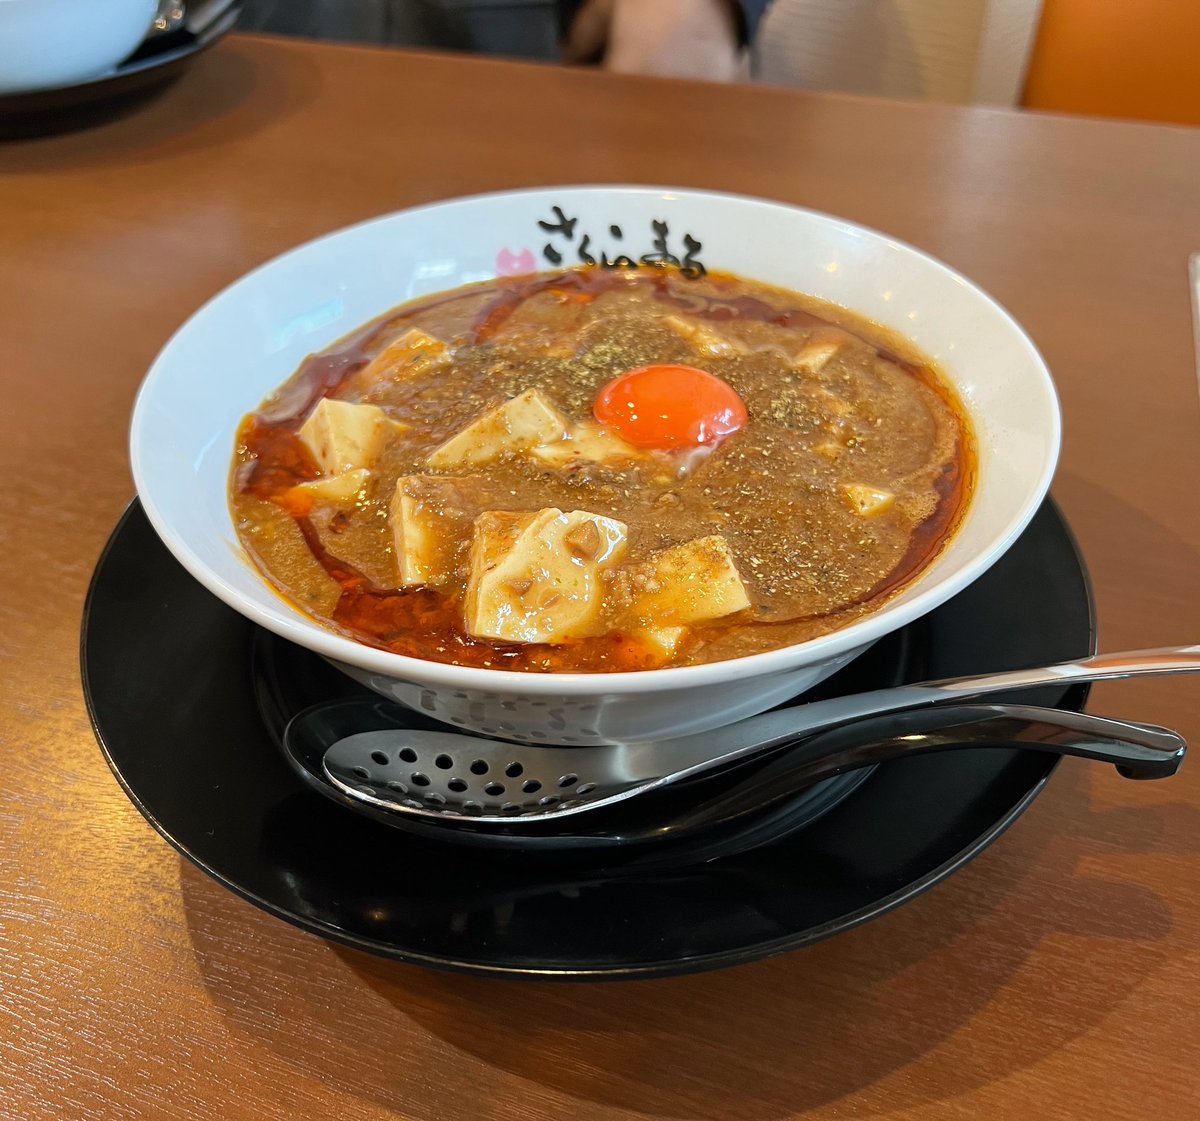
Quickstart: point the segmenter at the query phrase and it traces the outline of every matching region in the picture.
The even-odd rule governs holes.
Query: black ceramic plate
[[[889,763],[817,821],[752,849],[713,859],[702,844],[692,860],[685,844],[668,863],[645,846],[585,854],[473,849],[399,831],[324,799],[290,770],[259,712],[251,655],[257,628],[204,591],[170,556],[135,503],[121,520],[98,564],[83,617],[82,662],[85,693],[98,738],[117,779],[151,824],[186,857],[251,902],[312,932],[364,950],[420,964],[507,975],[621,978],[676,974],[743,962],[811,943],[877,916],[928,888],[981,851],[1028,806],[1053,770],[1054,757],[1034,752],[1000,750],[962,751]],[[1091,600],[1082,561],[1058,512],[1048,503],[1014,547],[989,573],[910,631],[921,673],[937,677],[1019,667],[1082,656],[1092,650]],[[1079,708],[1086,694],[1075,690],[1024,692],[1020,699]]]
[[[241,11],[241,0],[235,0],[196,34],[184,29],[148,38],[131,56],[109,73],[93,79],[64,86],[0,94],[0,137],[30,136],[82,126],[124,106],[177,78],[196,56],[226,34],[236,23]]]

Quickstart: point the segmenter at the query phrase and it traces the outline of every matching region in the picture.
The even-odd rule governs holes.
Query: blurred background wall
[[[753,74],[764,82],[887,96],[1020,106],[1034,109],[1200,125],[1200,0],[773,0],[753,49]],[[252,30],[553,60],[558,57],[559,14],[557,0],[245,0],[242,26]]]
[[[764,19],[756,47],[756,73],[764,81],[888,96],[921,97],[945,101],[1016,105],[1045,110],[1200,125],[1200,0],[777,0]]]

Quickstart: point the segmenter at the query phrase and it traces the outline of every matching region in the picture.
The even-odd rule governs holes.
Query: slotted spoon
[[[322,764],[327,778],[348,796],[400,813],[429,817],[464,815],[481,822],[519,823],[598,809],[776,747],[870,716],[961,701],[1008,689],[1146,675],[1200,672],[1200,645],[1096,656],[1044,667],[903,686],[820,701],[763,714],[720,729],[666,741],[559,748],[516,744],[458,733],[408,729],[363,732],[344,737],[328,747]],[[1102,745],[1100,758],[1139,769],[1138,757],[1112,756],[1113,746],[1133,744],[1165,763],[1158,772],[1173,773],[1183,756],[1183,740],[1165,729],[1075,714],[1035,717],[1023,717],[1078,733],[1070,742],[1045,741],[1045,749],[1097,758],[1095,744]],[[833,736],[831,743],[807,742],[803,755],[805,783],[881,760]],[[320,708],[297,716],[284,732],[286,737],[304,734],[303,721],[319,719]],[[904,739],[888,738],[887,759],[905,751]],[[948,749],[952,744],[923,745],[912,742],[912,750]]]

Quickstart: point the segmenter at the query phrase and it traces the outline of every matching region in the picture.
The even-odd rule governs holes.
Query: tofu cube
[[[465,628],[472,636],[509,642],[559,644],[596,633],[603,599],[602,572],[619,561],[626,548],[627,527],[618,521],[583,511],[564,513],[554,507],[531,513],[488,511],[475,520],[465,601]]]
[[[621,574],[631,602],[627,614],[636,621],[639,628],[671,628],[706,622],[748,608],[750,600],[726,541],[721,535],[711,535],[681,544],[658,554],[649,561]]]
[[[726,357],[747,353],[745,346],[724,336],[705,323],[676,316],[666,316],[663,321],[686,340],[700,353],[709,356]]]
[[[563,414],[537,389],[531,389],[486,412],[431,453],[427,461],[430,466],[438,470],[488,463],[509,454],[524,451],[563,440],[567,437],[570,426]]]
[[[845,342],[844,338],[830,334],[814,336],[792,356],[792,365],[803,373],[818,374],[828,363]]]
[[[299,430],[299,437],[308,447],[325,474],[335,475],[361,468],[371,468],[391,432],[398,431],[401,426],[390,419],[382,409],[376,406],[323,398],[313,410]]]
[[[410,587],[445,584],[455,577],[458,553],[472,529],[458,479],[424,476],[407,476],[398,478],[389,509],[389,519],[399,587]]]
[[[564,468],[580,463],[613,463],[648,458],[648,453],[626,442],[608,427],[595,421],[584,421],[572,426],[567,438],[532,448],[531,454],[549,466],[556,468]]]
[[[687,633],[687,628],[682,626],[671,627],[649,627],[635,633],[635,637],[664,661],[674,655],[681,641]]]
[[[842,490],[848,504],[853,511],[862,516],[872,516],[882,513],[895,503],[895,494],[885,489],[857,484],[843,484]]]
[[[387,378],[400,379],[412,372],[449,361],[450,347],[444,342],[414,326],[392,341],[369,362],[356,376],[365,384]]]
[[[345,505],[357,500],[365,488],[371,472],[365,468],[358,468],[335,475],[297,484],[288,494],[295,499],[339,505]]]

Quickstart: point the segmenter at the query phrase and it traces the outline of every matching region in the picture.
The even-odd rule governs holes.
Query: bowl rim
[[[138,496],[155,531],[186,570],[215,596],[252,621],[329,659],[387,677],[429,686],[489,693],[516,693],[544,697],[641,694],[727,683],[734,678],[771,676],[853,652],[930,611],[976,580],[1004,554],[1032,519],[1047,494],[1058,463],[1062,440],[1062,407],[1049,368],[1033,340],[1008,309],[978,285],[946,263],[894,236],[824,211],[757,196],[692,188],[620,183],[579,183],[518,188],[445,198],[371,217],[322,234],[280,252],[221,288],[185,319],[160,349],[138,389],[130,425],[129,447],[131,467]],[[627,671],[552,673],[456,665],[417,658],[374,647],[337,632],[302,611],[275,588],[246,556],[242,557],[260,579],[264,602],[269,596],[294,611],[297,618],[270,610],[218,576],[175,530],[156,501],[142,453],[151,394],[162,375],[161,361],[180,337],[207,309],[288,257],[366,227],[447,207],[553,194],[555,199],[593,192],[720,200],[802,214],[901,250],[963,286],[990,307],[1028,353],[1043,383],[1051,438],[1045,465],[1018,512],[978,555],[966,561],[960,569],[904,601],[893,602],[835,631],[792,645],[735,658],[691,665]]]

